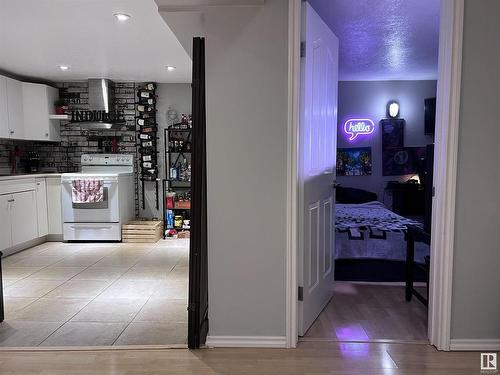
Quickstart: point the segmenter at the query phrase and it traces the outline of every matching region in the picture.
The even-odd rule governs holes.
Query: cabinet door
[[[9,125],[9,132],[10,138],[17,139],[24,139],[23,101],[22,90],[22,83],[19,81],[10,78],[6,78],[7,96],[8,121]]]
[[[34,239],[38,237],[37,222],[36,199],[36,191],[26,191],[12,194],[11,210],[12,240],[12,246],[14,246]]]
[[[0,75],[0,138],[7,138],[10,136],[9,133],[8,119],[7,104],[6,80],[6,78]]]
[[[61,179],[53,177],[55,178],[46,178],[47,194],[48,222],[48,231],[50,235],[62,235],[62,218]]]
[[[59,90],[56,88],[50,86],[46,86],[46,96],[47,98],[46,103],[48,115],[55,115],[55,108],[54,103],[59,97]],[[49,120],[48,124],[49,132],[49,141],[60,141],[60,120]]]
[[[12,246],[11,230],[10,207],[11,202],[8,201],[12,200],[12,195],[0,195],[0,251]]]
[[[36,199],[37,215],[38,233],[38,237],[46,236],[48,233],[48,219],[47,200],[47,196],[46,183],[45,179],[36,179]]]
[[[22,83],[23,107],[24,122],[25,138],[30,140],[53,141],[60,141],[59,130],[59,121],[49,120],[49,115],[54,113],[54,102],[58,96],[58,90],[47,85],[31,83]]]
[[[22,85],[23,110],[24,122],[25,138],[31,140],[49,140],[49,123],[47,105],[47,93],[45,85],[23,82]]]

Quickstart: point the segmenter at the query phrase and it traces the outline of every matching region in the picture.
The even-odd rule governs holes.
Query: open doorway
[[[35,34],[28,32],[15,38],[2,34],[2,44],[8,52],[0,73],[0,107],[6,109],[6,86],[8,82],[17,113],[15,125],[23,134],[8,138],[0,131],[0,154],[13,156],[0,162],[2,189],[1,199],[10,215],[2,224],[0,262],[0,347],[59,347],[63,348],[107,346],[187,346],[196,347],[203,344],[207,313],[206,262],[206,229],[204,149],[204,52],[200,47],[193,61],[162,19],[153,0],[142,2],[87,3],[75,13],[72,7],[26,1],[2,7],[2,21],[14,20],[28,30],[33,18],[21,10],[29,4],[44,20]],[[64,31],[56,46],[46,36],[55,19],[60,19],[59,28]],[[92,18],[100,14],[90,31],[80,35],[74,26],[84,19]],[[30,61],[26,56],[41,51],[51,58],[46,61]],[[125,60],[123,51],[155,50],[147,57],[131,53]],[[92,48],[103,35],[107,35],[99,52]],[[173,185],[179,187],[170,201],[165,194]],[[39,135],[41,122],[48,130]],[[136,36],[149,34],[146,42]],[[76,42],[82,44],[76,49],[68,48]],[[171,208],[175,215],[166,215]]]
[[[307,336],[311,334],[337,340],[427,340],[426,320],[428,313],[425,305],[429,273],[430,207],[425,201],[432,202],[432,182],[429,189],[424,187],[432,173],[432,134],[426,135],[425,104],[430,113],[436,91],[440,1],[387,7],[384,1],[383,10],[368,9],[366,4],[347,4],[343,2],[330,2],[312,1],[303,5],[301,58],[302,90],[301,112],[313,115],[303,117],[299,138],[299,156],[298,219],[299,242],[298,257],[298,334]],[[320,47],[329,39],[314,34],[320,26],[323,33],[339,34],[340,44],[350,41],[354,48],[347,60],[349,68],[359,69],[359,79],[353,79],[352,72],[340,69],[340,80],[356,82],[340,82],[338,107],[334,97],[330,95],[330,103],[323,104],[318,100],[305,103],[303,98],[328,96],[328,79],[335,80],[323,67],[327,57],[336,53],[334,42],[322,52]],[[333,127],[341,158],[336,172],[328,166],[328,142],[324,138],[330,123],[327,116],[332,110],[337,115]],[[377,329],[363,328],[359,321],[392,319],[405,329],[389,332],[380,323]],[[312,186],[318,186],[327,174],[330,188],[337,188],[337,198],[333,193],[308,196]],[[345,305],[366,307],[370,300],[381,310],[342,311],[335,308],[336,294]],[[419,47],[431,34],[433,53],[410,57]],[[417,111],[419,119],[410,122],[422,130],[419,141],[408,137],[417,130],[404,128]],[[374,190],[381,188],[381,195],[366,188],[370,177],[375,169],[381,174]],[[384,128],[402,133],[391,149],[389,140],[381,135]],[[397,255],[386,237],[399,232],[401,236]],[[394,177],[382,179],[383,175],[407,175],[398,182],[387,183]],[[401,311],[396,313],[383,308],[396,305],[395,300],[400,300]],[[316,89],[314,79],[304,82],[304,71],[312,77],[320,77]],[[332,320],[347,316],[342,327],[335,327]],[[337,27],[328,20],[328,14],[335,18],[340,31],[332,32]],[[407,268],[407,253],[413,257],[410,272]],[[346,181],[364,181],[356,186],[345,186]],[[415,68],[423,68],[426,59],[431,62],[418,75]],[[385,23],[390,24],[379,35],[375,32]],[[408,102],[408,95],[417,97],[418,104]],[[422,22],[427,24],[422,32],[414,31]],[[332,208],[339,199],[344,201],[337,211]],[[381,38],[383,43],[377,47],[376,41],[362,39]],[[308,17],[316,17],[313,28],[307,21]],[[404,33],[391,34],[399,27],[405,27]],[[339,224],[331,234],[329,222]],[[407,112],[403,115],[403,102],[407,103]],[[374,73],[383,74],[378,78],[370,78]],[[383,221],[395,224],[384,228]],[[410,87],[413,80],[421,88]],[[418,231],[412,234],[409,227],[415,227]],[[344,62],[340,48],[340,66]],[[386,86],[381,90],[374,89],[378,85]],[[384,63],[390,68],[383,72]],[[388,87],[393,84],[407,87]],[[378,161],[374,161],[374,147]],[[409,283],[408,274],[414,278]],[[405,284],[412,287],[405,291]],[[378,59],[386,59],[380,65]],[[432,70],[434,77],[427,75]],[[335,172],[345,176],[337,177]]]

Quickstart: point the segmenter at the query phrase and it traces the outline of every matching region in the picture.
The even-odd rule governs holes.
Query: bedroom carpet
[[[335,282],[333,298],[307,332],[303,339],[325,339],[343,341],[370,341],[387,340],[410,341],[427,341],[427,308],[417,300],[413,298],[411,302],[405,302],[404,286],[400,286],[369,284],[361,284],[345,282]]]

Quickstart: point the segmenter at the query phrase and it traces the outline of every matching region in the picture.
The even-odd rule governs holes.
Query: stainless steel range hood
[[[86,118],[76,117],[74,113],[73,115],[71,123],[79,125],[82,130],[119,130],[126,127],[126,123],[122,116],[114,110],[114,82],[108,79],[88,79],[88,100],[89,110],[84,112],[84,117]]]

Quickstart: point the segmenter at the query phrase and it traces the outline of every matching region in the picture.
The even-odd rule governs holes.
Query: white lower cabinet
[[[29,245],[29,241],[40,239],[48,235],[62,236],[61,184],[60,177],[46,177],[48,178],[25,179],[19,179],[4,181],[0,181],[0,251],[4,251],[4,256],[20,250],[25,246],[21,244]]]
[[[42,237],[47,235],[49,233],[48,228],[48,216],[47,197],[46,180],[43,178],[39,178],[35,180],[36,184],[36,200],[38,232],[38,237]]]
[[[10,209],[12,229],[11,231],[12,235],[12,246],[14,246],[34,239],[38,237],[36,202],[36,195],[34,190],[12,194],[12,200]]]
[[[10,195],[0,195],[0,251],[8,248],[12,246],[11,228],[10,213],[10,200],[12,199]]]
[[[48,231],[49,235],[54,235],[62,237],[63,230],[62,215],[62,204],[61,193],[62,189],[61,184],[61,177],[51,177],[46,179],[47,199],[48,225]]]

